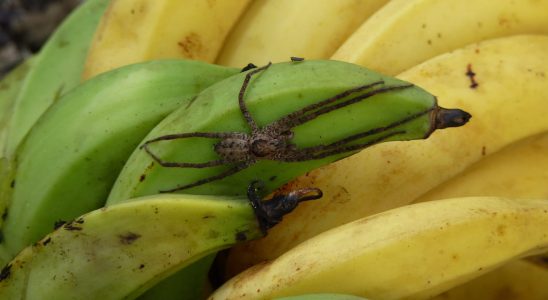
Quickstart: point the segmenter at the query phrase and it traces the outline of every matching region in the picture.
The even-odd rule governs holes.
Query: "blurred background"
[[[56,27],[71,10],[84,0],[0,0],[0,78],[2,77],[26,57],[33,53],[37,52]]]

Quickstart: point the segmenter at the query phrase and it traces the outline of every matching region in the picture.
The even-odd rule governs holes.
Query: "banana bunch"
[[[548,73],[548,1],[375,0],[305,1],[88,0],[67,19],[41,52],[0,83],[0,206],[4,211],[1,222],[0,260],[6,265],[0,272],[0,299],[404,299],[499,299],[503,290],[516,299],[546,299],[547,270],[541,255],[548,253],[548,157],[547,83]],[[217,251],[229,248],[228,252],[215,258]]]

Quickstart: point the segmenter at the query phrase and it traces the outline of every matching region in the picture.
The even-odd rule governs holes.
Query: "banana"
[[[23,62],[7,75],[0,82],[0,154],[4,159],[5,155],[5,146],[7,142],[7,129],[17,97],[28,73],[33,66],[35,57],[31,57]]]
[[[49,39],[35,59],[32,67],[26,77],[14,105],[11,119],[8,126],[6,152],[10,159],[23,139],[40,116],[55,102],[63,95],[79,84],[84,63],[88,48],[100,18],[108,3],[108,0],[91,0],[85,2],[72,13],[60,26]]]
[[[67,220],[102,206],[116,177],[134,148],[159,121],[180,105],[189,104],[195,95],[206,87],[222,79],[239,72],[239,70],[195,61],[164,60],[133,65],[118,69],[88,81],[57,101],[33,128],[17,154],[17,168],[12,200],[3,232],[7,248],[14,254],[42,237],[50,231],[56,221]]]
[[[543,300],[548,299],[548,289],[545,288],[548,281],[548,270],[522,260],[517,260],[504,265],[498,269],[487,273],[479,277],[445,292],[431,299],[436,300],[459,300],[463,299],[472,300],[498,300],[502,299],[523,300]]]
[[[100,73],[129,64],[156,59],[167,58],[185,58],[213,62],[223,44],[225,38],[239,17],[245,10],[250,0],[218,1],[186,0],[112,0],[110,5],[96,33],[85,65],[84,78],[88,79]]]
[[[388,75],[395,75],[408,69],[437,55],[474,43],[493,38],[521,34],[548,34],[548,0],[526,1],[501,0],[497,1],[481,0],[448,0],[444,1],[432,0],[393,0],[383,7],[356,30],[348,40],[344,42],[331,58],[332,59],[356,63]]]
[[[244,198],[165,194],[144,197],[93,211],[66,223],[34,245],[27,248],[9,264],[3,268],[0,283],[0,299],[133,299],[154,283],[203,256],[236,243],[260,237],[301,201],[317,199],[322,193],[316,189],[309,188],[277,196],[266,202],[259,198],[257,184],[252,184],[248,191],[248,199]]]
[[[517,258],[548,251],[548,199],[513,199],[493,197],[469,197],[426,202],[402,207],[351,222],[321,234],[295,247],[273,261],[258,265],[233,278],[215,292],[209,299],[271,299],[276,297],[325,292],[344,293],[377,299],[426,299],[487,272]]]
[[[356,65],[333,61],[306,61],[281,63],[270,65],[231,77],[204,90],[191,105],[181,107],[156,126],[129,159],[113,187],[108,199],[109,204],[133,197],[161,192],[186,192],[198,194],[240,195],[242,187],[256,178],[264,181],[268,192],[298,175],[356,152],[360,149],[383,141],[421,139],[427,137],[436,129],[463,125],[470,117],[467,113],[457,109],[444,109],[437,106],[435,98],[417,86],[372,72]]]
[[[307,295],[291,296],[289,297],[275,298],[275,300],[367,300],[367,299],[360,297],[350,295],[336,294],[305,294]]]
[[[477,196],[494,196],[540,198],[548,198],[548,189],[546,184],[548,178],[548,133],[544,133],[517,142],[491,155],[487,156],[471,166],[464,172],[440,185],[413,201],[422,202],[454,197]]]
[[[440,106],[459,107],[469,112],[474,116],[471,122],[458,130],[440,131],[424,141],[382,144],[335,163],[310,172],[289,184],[288,188],[313,185],[323,189],[325,197],[314,205],[304,205],[291,214],[265,238],[234,248],[229,256],[227,268],[230,275],[266,259],[273,259],[299,243],[326,230],[357,219],[410,203],[426,192],[461,173],[468,167],[485,157],[521,139],[548,131],[548,107],[545,102],[548,95],[546,87],[548,37],[528,35],[496,39],[472,45],[438,57],[397,76],[424,88],[437,96]],[[468,64],[476,74],[475,79],[479,86],[471,88],[472,82],[466,74]],[[323,222],[315,222],[319,218]]]
[[[251,62],[262,65],[270,62],[282,62],[293,56],[309,59],[328,59],[352,32],[372,14],[388,1],[384,0],[365,1],[355,0],[341,0],[337,1],[323,0],[318,1],[296,0],[286,0],[268,1],[263,0],[253,2],[229,35],[217,59],[217,64],[232,66],[241,66]]]

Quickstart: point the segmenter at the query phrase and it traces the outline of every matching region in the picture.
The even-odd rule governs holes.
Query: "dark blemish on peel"
[[[304,58],[300,57],[295,57],[294,56],[290,57],[290,58],[292,62],[300,62],[305,60]]]
[[[147,175],[143,174],[139,177],[139,181],[142,182],[145,180],[146,176]]]
[[[467,67],[467,71],[465,74],[470,80],[470,85],[469,87],[473,89],[477,88],[479,85],[475,78],[476,74],[472,69],[472,65],[470,64],[468,64]]]
[[[11,274],[11,269],[12,265],[11,264],[7,264],[0,272],[0,282],[7,279]]]
[[[45,246],[51,242],[51,237],[49,237],[41,243],[43,244],[41,245]]]
[[[186,107],[184,108],[187,109],[194,103],[197,98],[197,96],[194,96],[188,103]]]
[[[68,222],[64,221],[65,220],[58,220],[54,222],[54,227],[53,225],[54,230],[58,229],[59,228]]]
[[[81,231],[82,229],[82,227],[80,227],[76,224],[82,224],[77,221],[72,221],[63,225],[63,227],[65,230],[72,231]],[[83,219],[82,222],[83,224]]]
[[[8,212],[7,208],[5,209],[4,210],[1,217],[4,222],[6,220],[8,215]]]
[[[245,241],[247,240],[247,236],[246,236],[245,232],[237,232],[235,236],[236,240],[236,241],[243,242],[241,241]]]
[[[131,244],[141,237],[141,235],[132,232],[128,232],[128,233],[122,235],[118,235],[119,238],[121,243],[125,245],[129,245]]]
[[[272,181],[276,180],[277,176],[272,176],[268,179],[271,181]]]
[[[15,180],[12,180],[10,183],[10,188],[14,188],[15,186],[15,182],[16,184]]]
[[[481,153],[483,157],[484,156],[487,154],[486,151],[486,147],[484,146],[483,145]]]
[[[139,269],[143,269],[145,266],[146,265],[142,264],[139,266]]]

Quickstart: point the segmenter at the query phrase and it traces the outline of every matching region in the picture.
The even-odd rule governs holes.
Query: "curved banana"
[[[382,300],[389,299],[426,299],[487,272],[517,258],[548,251],[548,199],[512,199],[492,197],[468,197],[427,202],[401,207],[340,226],[317,236],[288,251],[274,261],[260,264],[236,276],[215,292],[209,299],[271,299],[277,297],[324,292],[345,293]]]
[[[333,61],[305,61],[273,64],[228,78],[203,91],[191,105],[181,107],[155,127],[128,160],[109,196],[108,204],[140,195],[179,191],[200,194],[215,194],[238,195],[247,182],[256,179],[264,181],[269,192],[298,175],[354,153],[360,149],[384,141],[421,139],[430,135],[435,129],[462,125],[468,121],[469,115],[457,109],[448,110],[438,107],[434,97],[417,86],[375,73],[355,65]],[[250,89],[244,90],[248,83]]]
[[[99,20],[109,1],[105,0],[91,0],[85,2],[79,7],[65,20],[48,40],[35,59],[16,100],[8,130],[7,145],[6,153],[10,159],[30,129],[44,112],[63,95],[80,83],[80,79],[88,49]]]
[[[291,57],[303,57],[307,59],[328,59],[351,33],[367,18],[388,1],[384,0],[363,1],[357,0],[341,0],[337,1],[325,0],[317,0],[312,2],[305,0],[286,0],[262,1],[254,1],[242,16],[229,35],[217,59],[217,64],[232,66],[243,66],[250,62],[259,65],[263,65],[269,62],[281,62],[286,61]]]
[[[239,72],[239,70],[193,61],[165,60],[132,65],[118,69],[88,81],[57,101],[33,128],[17,153],[17,166],[13,196],[3,231],[5,245],[14,254],[41,238],[60,220],[67,220],[102,206],[116,177],[130,154],[153,127],[168,114],[181,105],[188,104],[204,88],[222,79]]]
[[[266,259],[273,259],[299,243],[328,229],[366,216],[410,203],[423,194],[459,174],[485,156],[524,138],[548,131],[548,115],[546,79],[548,72],[548,36],[515,36],[482,42],[438,57],[414,68],[399,76],[430,91],[438,97],[439,105],[464,109],[474,116],[467,125],[457,130],[440,131],[424,141],[414,142],[382,144],[320,169],[312,171],[289,184],[288,188],[313,185],[320,187],[326,196],[314,205],[304,205],[290,215],[265,238],[233,249],[228,260],[229,273],[235,274],[243,269]],[[471,89],[472,82],[467,74],[468,64],[476,75],[474,80],[480,85]],[[311,226],[318,219],[323,220]]]
[[[477,196],[494,196],[540,198],[548,198],[548,154],[548,132],[519,141],[482,159],[468,168],[462,173],[438,186],[415,200],[414,203],[454,197]]]
[[[216,1],[188,0],[112,0],[110,5],[96,33],[85,65],[84,78],[88,79],[100,73],[126,65],[150,60],[168,58],[179,58],[194,59],[209,62],[214,61],[226,37],[236,21],[245,10],[250,0]]]
[[[278,196],[266,202],[258,198],[256,186],[251,185],[248,194],[249,199],[217,196],[173,195],[156,195],[137,199],[93,211],[66,223],[34,245],[27,248],[2,270],[0,280],[0,299],[133,299],[156,282],[205,255],[244,241],[260,237],[286,213],[292,210],[302,200],[316,199],[320,195],[316,189],[305,189]]]
[[[543,300],[548,299],[548,289],[545,288],[548,281],[548,270],[523,260],[517,260],[508,263],[499,268],[463,284],[455,287],[431,299],[434,300],[460,300],[464,299],[471,300],[497,300],[510,298],[513,300]]]
[[[518,34],[548,34],[548,0],[528,1],[499,0],[494,2],[487,0],[397,0],[391,1],[365,22],[330,58],[359,64],[388,75],[395,75],[435,56],[474,43],[487,39]]]

